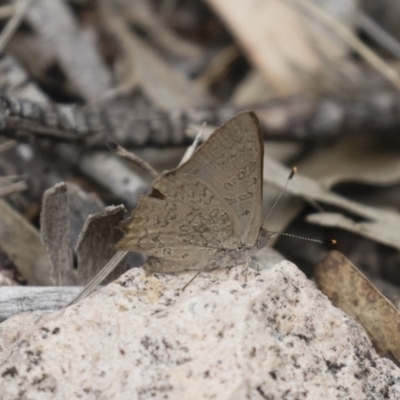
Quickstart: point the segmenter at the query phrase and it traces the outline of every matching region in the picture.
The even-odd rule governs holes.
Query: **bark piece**
[[[0,291],[0,322],[16,314],[20,314],[26,312],[58,310],[65,306],[70,301],[82,290],[82,287],[77,286],[59,287],[15,286],[11,286],[9,287],[2,287]]]

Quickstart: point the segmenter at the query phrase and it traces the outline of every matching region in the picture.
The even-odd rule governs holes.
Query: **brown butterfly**
[[[155,272],[174,273],[191,270],[202,271],[230,267],[249,262],[252,255],[265,246],[271,233],[262,228],[263,140],[258,120],[254,112],[245,112],[232,119],[213,133],[210,137],[193,155],[189,160],[177,168],[159,175],[155,180],[150,194],[141,198],[129,221],[124,224],[125,235],[117,246],[119,250],[107,264],[69,305],[76,303],[90,294],[126,255],[128,251],[140,251],[150,256],[143,267],[149,273]]]

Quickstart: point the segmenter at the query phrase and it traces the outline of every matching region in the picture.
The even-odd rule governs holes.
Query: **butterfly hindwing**
[[[140,251],[146,253],[152,260],[153,268],[164,260],[165,264],[162,269],[167,272],[178,272],[176,270],[195,269],[212,259],[218,249],[235,249],[242,245],[253,246],[257,237],[261,221],[263,147],[261,134],[256,116],[251,111],[240,115],[219,128],[194,154],[186,163],[174,170],[165,173],[155,180],[152,193],[141,198],[138,205],[125,229],[126,233],[118,245],[119,250]]]

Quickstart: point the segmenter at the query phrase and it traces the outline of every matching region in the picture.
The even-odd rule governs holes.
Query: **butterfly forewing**
[[[263,153],[264,149],[262,135],[258,120],[255,114],[250,111],[239,115],[231,120],[215,131],[213,135],[198,150],[188,162],[184,164],[178,170],[165,174],[167,175],[178,172],[200,180],[208,184],[234,214],[238,224],[240,225],[237,240],[249,246],[253,245],[257,239],[262,217]]]

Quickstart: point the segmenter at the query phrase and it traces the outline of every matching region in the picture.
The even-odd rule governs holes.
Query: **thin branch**
[[[144,160],[139,157],[135,154],[126,150],[126,149],[119,145],[114,141],[108,141],[107,144],[108,148],[113,151],[119,156],[127,160],[137,166],[141,169],[146,172],[154,179],[158,178],[159,176],[158,172],[148,163]]]
[[[0,96],[0,134],[18,140],[23,135],[34,135],[37,139],[46,138],[60,141],[77,142],[84,148],[104,148],[106,140],[118,140],[124,147],[163,146],[178,146],[187,145],[190,141],[187,132],[193,126],[200,126],[205,122],[212,127],[219,126],[245,109],[252,109],[259,117],[266,139],[306,141],[325,141],[344,136],[360,134],[398,135],[400,130],[400,95],[394,92],[378,91],[373,93],[342,97],[330,97],[299,95],[285,98],[273,99],[260,103],[239,107],[226,105],[220,106],[191,108],[165,112],[150,106],[144,110],[130,112],[124,119],[122,112],[112,114],[121,103],[108,103],[98,108],[55,104],[45,105],[22,99]],[[138,125],[140,126],[140,134],[135,135]]]

